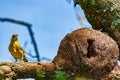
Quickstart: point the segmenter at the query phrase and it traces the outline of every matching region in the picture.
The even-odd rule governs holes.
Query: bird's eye
[[[13,34],[13,38],[14,37],[18,36],[18,34]]]
[[[15,35],[12,36],[15,37]]]

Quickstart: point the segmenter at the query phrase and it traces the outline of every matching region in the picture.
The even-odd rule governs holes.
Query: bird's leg
[[[21,59],[17,59],[17,63],[20,63],[24,61]]]
[[[17,59],[15,57],[15,62],[17,62]]]
[[[24,57],[24,54],[22,54],[22,56],[21,60],[23,61]]]

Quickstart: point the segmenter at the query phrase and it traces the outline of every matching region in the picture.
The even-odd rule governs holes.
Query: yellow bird
[[[19,60],[21,61],[28,62],[28,61],[25,56],[24,51],[18,41],[18,35],[17,34],[13,34],[11,40],[9,47],[9,50],[12,56],[15,58],[16,62]]]

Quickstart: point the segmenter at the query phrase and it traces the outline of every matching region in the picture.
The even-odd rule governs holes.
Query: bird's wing
[[[16,51],[23,53],[24,53],[24,51],[21,46],[18,42],[15,42],[15,45],[14,43]]]

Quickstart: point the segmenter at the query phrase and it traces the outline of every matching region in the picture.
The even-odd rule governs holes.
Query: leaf
[[[95,0],[91,0],[91,5],[95,5]]]
[[[116,19],[118,20],[114,20],[111,25],[111,28],[114,29],[119,25],[120,25],[120,19]]]
[[[46,73],[45,71],[40,70],[39,72],[39,70],[35,73],[37,73],[37,77],[42,78],[44,78]]]
[[[70,76],[71,75],[68,75],[65,71],[61,71],[57,70],[55,72],[55,77],[56,79],[54,80],[69,80]]]

